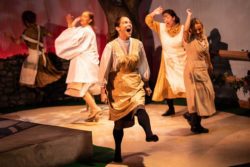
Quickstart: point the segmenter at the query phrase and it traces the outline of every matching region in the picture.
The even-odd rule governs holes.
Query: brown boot
[[[183,116],[187,121],[190,126],[192,125],[191,120],[191,114],[190,116],[189,112],[187,112],[183,114]]]
[[[208,133],[209,131],[209,130],[203,127],[202,127],[200,123],[201,123],[201,118],[198,114],[197,116],[197,113],[193,113],[189,115],[191,115],[191,122],[190,120],[191,126],[191,131],[196,134],[204,133]]]
[[[170,116],[175,114],[174,104],[174,100],[172,99],[167,99],[166,102],[167,100],[168,108],[169,108],[166,112],[161,115],[163,116]]]

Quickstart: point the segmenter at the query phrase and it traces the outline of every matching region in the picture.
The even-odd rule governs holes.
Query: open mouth
[[[129,28],[125,30],[128,32],[131,32],[131,29]]]

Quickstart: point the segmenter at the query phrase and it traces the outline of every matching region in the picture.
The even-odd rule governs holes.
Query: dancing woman
[[[148,82],[150,74],[148,63],[142,42],[131,37],[132,31],[132,25],[130,19],[127,17],[123,16],[117,18],[115,24],[117,35],[115,39],[107,44],[104,50],[101,61],[100,68],[100,81],[102,85],[101,94],[101,100],[104,102],[109,102],[110,119],[114,121],[114,125],[113,134],[115,142],[115,151],[114,162],[122,162],[121,149],[121,145],[124,133],[124,129],[134,125],[134,116],[137,116],[139,124],[142,126],[145,132],[147,142],[158,141],[158,136],[152,133],[149,117],[145,109],[145,93],[144,86],[148,95],[152,92],[147,83]]]
[[[101,113],[101,108],[96,104],[95,99],[91,96],[94,94],[100,94],[100,89],[97,85],[98,80],[99,64],[99,58],[96,41],[96,36],[91,25],[95,24],[94,23],[94,14],[88,11],[84,11],[81,16],[73,20],[73,18],[70,14],[66,16],[66,20],[69,28],[62,32],[55,42],[56,52],[58,56],[65,59],[70,60],[70,64],[66,81],[67,85],[67,89],[65,92],[65,94],[75,97],[82,97],[86,102],[89,107],[91,112],[86,121],[90,122],[94,121],[98,121]],[[78,22],[80,22],[80,26],[76,26]]]
[[[201,123],[202,116],[210,116],[216,112],[214,102],[215,95],[210,77],[209,76],[209,72],[211,72],[213,68],[210,60],[209,47],[206,35],[204,33],[204,28],[202,23],[199,19],[195,18],[191,19],[192,13],[190,9],[187,9],[187,19],[186,19],[184,35],[185,47],[187,55],[187,63],[185,67],[184,75],[184,79],[186,88],[186,95],[187,99],[188,113],[184,113],[184,118],[186,118],[191,127],[191,131],[195,133],[208,133],[209,131],[208,129],[203,127]]]
[[[183,40],[183,36],[184,26],[180,24],[180,18],[176,15],[175,11],[171,9],[167,9],[163,11],[162,7],[158,7],[145,17],[145,21],[149,28],[156,32],[159,35],[162,47],[162,55],[159,72],[152,99],[154,101],[162,101],[166,99],[168,106],[168,110],[161,116],[169,116],[175,114],[174,103],[174,98],[185,98],[185,89],[183,77],[184,67],[186,63],[186,54],[184,49]],[[160,13],[163,17],[164,23],[157,22],[153,19],[155,15],[159,15]]]

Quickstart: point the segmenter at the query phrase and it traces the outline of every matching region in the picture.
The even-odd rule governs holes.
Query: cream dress
[[[165,23],[155,22],[152,17],[153,16],[147,15],[145,21],[148,26],[159,35],[162,47],[162,54],[160,67],[157,80],[154,91],[152,99],[155,101],[161,101],[167,98],[174,98],[185,97],[185,89],[183,77],[184,68],[186,63],[186,55],[183,44],[183,32],[184,28],[182,25],[179,33],[172,37],[168,34],[167,29]]]

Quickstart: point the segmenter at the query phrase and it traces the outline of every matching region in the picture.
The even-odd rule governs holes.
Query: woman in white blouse
[[[88,11],[83,11],[82,15],[73,20],[73,18],[70,14],[66,16],[66,20],[69,28],[62,32],[55,42],[56,52],[58,56],[64,59],[70,60],[70,64],[66,81],[67,85],[67,89],[65,92],[65,94],[75,97],[83,97],[87,104],[90,108],[91,112],[89,116],[85,121],[98,121],[99,117],[101,113],[101,109],[96,103],[92,95],[95,94],[99,94],[100,90],[98,86],[95,86],[98,81],[99,63],[99,58],[96,41],[96,36],[91,26],[94,24],[94,14]],[[79,22],[81,26],[75,26]]]

